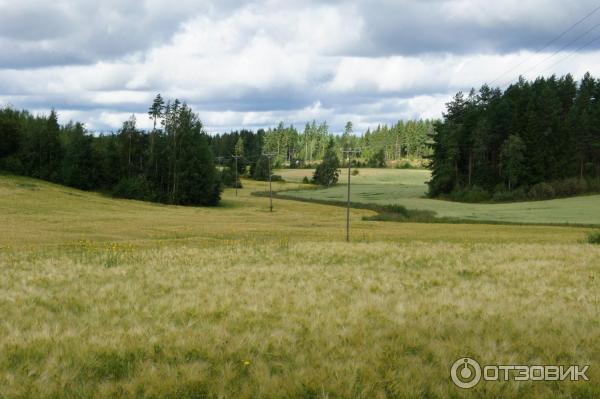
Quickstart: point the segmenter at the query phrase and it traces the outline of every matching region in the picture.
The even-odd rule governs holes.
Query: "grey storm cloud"
[[[143,115],[152,96],[159,91],[169,97],[179,96],[199,109],[215,129],[277,123],[277,119],[354,118],[366,124],[408,117],[440,115],[445,99],[457,91],[479,86],[521,60],[529,61],[513,73],[523,72],[540,58],[559,50],[571,57],[559,68],[545,70],[550,61],[530,73],[569,72],[579,74],[595,68],[600,41],[600,10],[535,57],[535,52],[597,6],[596,1],[536,0],[506,0],[490,2],[478,0],[359,0],[355,1],[321,0],[294,1],[274,0],[240,1],[180,0],[172,5],[160,0],[129,1],[56,0],[52,2],[0,0],[0,103],[42,111],[54,107],[75,118],[89,118],[92,129],[115,128],[121,115],[131,113]],[[571,47],[564,44],[582,35]]]
[[[235,1],[207,2],[179,2],[175,7],[161,7],[159,2],[110,1],[67,1],[45,2],[29,1],[17,2],[1,1],[0,26],[0,40],[3,50],[0,54],[0,66],[7,68],[19,68],[88,63],[118,58],[141,52],[169,40],[183,22],[192,16],[199,15],[221,18],[248,3]],[[499,53],[540,48],[556,35],[557,31],[591,10],[597,4],[590,0],[573,2],[548,0],[536,3],[539,7],[502,7],[503,2],[455,1],[444,0],[402,1],[375,0],[350,2],[333,1],[313,3],[318,4],[328,3],[333,6],[354,6],[364,21],[365,37],[353,47],[344,49],[346,55],[367,56],[411,55],[440,52],[465,54],[478,52]],[[598,19],[589,19],[581,28],[591,27]],[[287,2],[273,2],[273,7],[288,6]],[[355,21],[347,21],[349,30],[353,29]],[[452,3],[464,3],[464,7],[451,7]]]
[[[545,1],[535,14],[531,14],[520,8],[503,7],[501,1],[495,2],[456,2],[436,0],[408,2],[404,1],[392,2],[385,1],[362,4],[360,8],[365,15],[368,32],[368,38],[362,50],[368,54],[377,55],[399,54],[408,55],[441,52],[459,53],[463,54],[484,52],[489,53],[503,53],[531,49],[535,50],[544,45],[557,34],[557,29],[566,28],[569,23],[590,10],[595,3],[591,1],[568,2],[564,1]],[[463,7],[453,5],[463,3]]]
[[[0,15],[0,39],[3,50],[0,54],[0,66],[6,68],[19,68],[83,64],[123,57],[129,54],[141,52],[168,40],[190,12],[206,12],[207,6],[199,2],[186,5],[184,2],[176,7],[158,7],[152,2],[117,1],[68,1],[42,2],[25,0],[17,2],[0,1],[2,11]]]

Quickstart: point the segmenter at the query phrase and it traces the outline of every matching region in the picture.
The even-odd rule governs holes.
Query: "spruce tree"
[[[376,152],[370,157],[369,161],[369,165],[370,167],[379,168],[383,168],[386,166],[385,153],[383,149],[380,149],[380,150]]]
[[[20,133],[21,127],[18,113],[9,108],[0,109],[0,159],[1,159],[14,153],[18,150],[20,138]]]
[[[92,147],[93,137],[87,134],[82,124],[78,123],[66,127],[66,148],[65,155],[63,159],[61,178],[62,182],[67,185],[73,187],[87,190],[97,187],[97,177],[94,153]]]
[[[208,143],[202,124],[198,117],[184,102],[178,108],[173,134],[176,135],[177,157],[175,161],[173,181],[174,187],[171,194],[173,203],[183,205],[193,205],[214,206],[219,204],[221,190],[220,181]]]
[[[57,114],[53,108],[47,120],[43,135],[41,151],[42,151],[42,163],[40,173],[40,178],[56,182],[59,180],[62,157],[62,149],[59,137],[60,131]]]
[[[254,166],[252,170],[252,178],[261,181],[265,181],[269,180],[269,166],[268,162],[269,162],[268,158],[264,156],[260,156]]]
[[[511,135],[502,146],[501,151],[501,175],[506,179],[509,192],[518,184],[520,176],[523,174],[523,169],[525,158],[524,154],[525,146],[521,138],[515,135]]]
[[[335,150],[335,144],[333,139],[330,140],[326,149],[322,163],[318,165],[313,175],[313,180],[315,184],[326,186],[330,186],[335,184],[338,182],[340,171],[340,162]]]
[[[574,177],[588,180],[592,177],[600,177],[600,92],[599,83],[587,73],[578,86],[571,76],[542,78],[529,82],[522,78],[503,92],[483,86],[477,96],[471,95],[466,99],[459,93],[448,105],[443,120],[435,124],[431,161],[432,177],[429,183],[429,196],[448,195],[454,190],[477,185],[491,192],[500,181],[512,186],[532,186],[541,183],[561,184],[561,180]]]
[[[176,199],[176,204],[187,205],[217,206],[219,202],[222,189],[220,181],[206,137],[197,131],[193,131],[181,137],[181,152],[178,161],[179,165],[178,172],[178,189]]]

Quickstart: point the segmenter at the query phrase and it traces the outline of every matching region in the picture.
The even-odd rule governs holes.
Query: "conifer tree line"
[[[42,179],[82,189],[103,191],[120,197],[186,205],[217,205],[222,191],[219,173],[215,165],[208,137],[199,118],[188,105],[177,100],[165,102],[159,94],[148,111],[153,123],[153,129],[147,132],[137,128],[135,116],[124,122],[121,129],[114,134],[96,136],[89,134],[81,123],[70,123],[59,127],[56,111],[52,111],[49,116],[34,116],[27,112],[5,108],[0,110],[0,169],[13,173]]]
[[[418,158],[430,153],[428,135],[433,129],[433,120],[399,122],[391,126],[381,125],[360,135],[355,133],[351,122],[346,123],[343,135],[332,134],[327,123],[313,121],[306,124],[303,133],[281,122],[277,127],[255,132],[244,130],[210,136],[204,132],[202,122],[188,105],[178,100],[165,101],[159,93],[147,111],[153,127],[148,130],[139,129],[134,116],[124,122],[118,132],[96,136],[87,131],[83,123],[73,122],[60,126],[54,109],[47,115],[36,115],[6,107],[0,110],[0,170],[50,181],[86,190],[97,190],[119,197],[185,205],[218,205],[223,186],[242,185],[235,179],[233,155],[237,156],[238,176],[246,173],[257,180],[268,180],[269,164],[262,154],[268,152],[276,154],[272,167],[316,167],[326,158],[341,157],[341,151],[346,147],[362,148],[363,165],[386,167],[386,162],[406,158]],[[328,177],[326,186],[334,182]]]
[[[277,155],[274,161],[277,166],[296,167],[314,167],[323,160],[331,139],[334,144],[333,148],[340,156],[343,148],[362,148],[361,157],[368,166],[385,167],[386,162],[404,159],[418,159],[431,155],[431,149],[429,140],[434,128],[434,120],[421,120],[401,121],[390,126],[380,125],[374,130],[369,129],[363,134],[356,133],[351,122],[347,123],[342,135],[332,134],[327,122],[318,123],[314,121],[305,124],[303,131],[299,131],[293,126],[286,126],[281,121],[276,128],[260,129],[255,133],[245,130],[211,136],[211,142],[214,154],[218,157],[228,158],[233,154],[244,156],[244,160],[237,165],[241,172],[249,168],[252,173],[263,151],[273,152]]]
[[[485,85],[476,93],[473,89],[467,97],[459,92],[447,106],[443,120],[436,122],[432,140],[433,153],[431,159],[432,178],[429,184],[429,195],[433,197],[448,196],[458,199],[485,200],[492,198],[497,200],[542,199],[578,194],[598,190],[600,185],[600,82],[587,73],[578,84],[570,74],[559,78],[555,76],[528,81],[523,78],[503,91]]]

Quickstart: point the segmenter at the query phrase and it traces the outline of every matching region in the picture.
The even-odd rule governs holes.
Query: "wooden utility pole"
[[[233,155],[232,153],[231,157],[235,159],[235,194],[236,198],[238,194],[238,159],[243,157],[240,155]]]
[[[275,152],[271,152],[273,153],[263,153],[263,157],[264,156],[268,158],[268,163],[269,184],[270,212],[274,211],[273,210],[272,197],[272,180],[271,163],[271,159],[277,155]]]
[[[352,156],[358,154],[361,150],[357,148],[358,149],[353,149],[343,150],[343,154],[347,154],[348,164],[348,170],[347,193],[347,202],[346,223],[346,241],[349,242],[350,240],[350,206],[351,184],[351,166]]]

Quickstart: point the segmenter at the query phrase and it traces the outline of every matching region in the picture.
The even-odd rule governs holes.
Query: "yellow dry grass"
[[[598,397],[600,376],[599,328],[600,316],[600,248],[583,243],[586,229],[534,226],[440,225],[365,222],[360,219],[369,211],[353,211],[353,243],[344,243],[343,208],[276,200],[274,213],[268,213],[268,199],[248,196],[250,190],[264,190],[264,183],[246,182],[237,199],[228,190],[223,207],[212,209],[184,208],[117,200],[21,178],[0,177],[0,315],[0,397],[184,397],[265,397],[366,398],[405,397]],[[527,382],[481,383],[472,391],[462,391],[451,384],[448,371],[455,359],[468,355],[487,363],[548,364],[590,364],[590,382]]]

